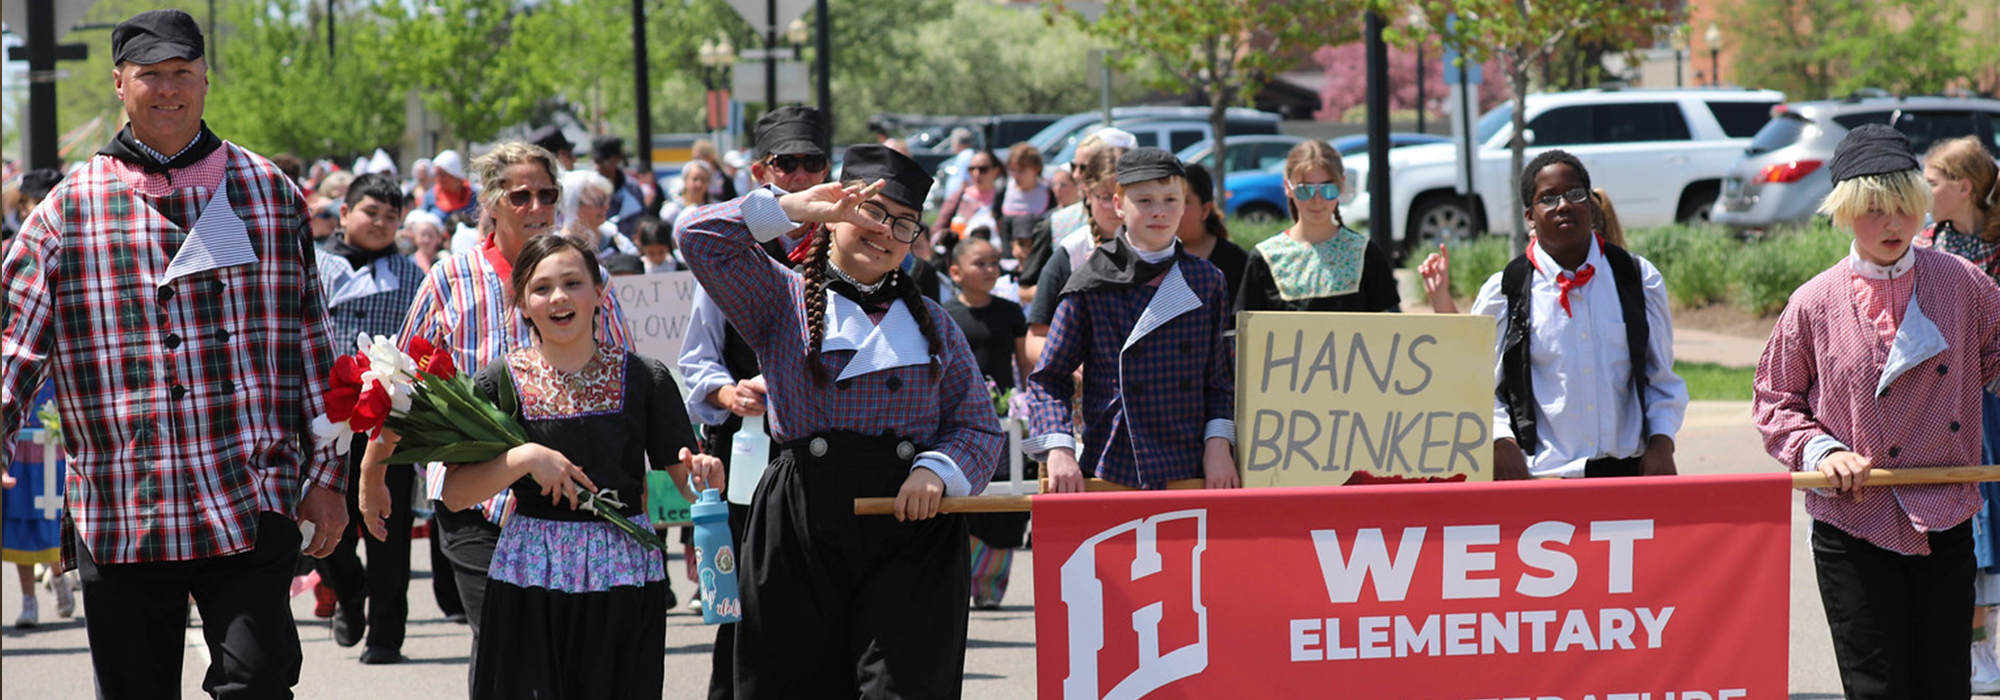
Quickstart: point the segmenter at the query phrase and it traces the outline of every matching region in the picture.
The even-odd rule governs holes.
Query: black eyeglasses
[[[907,244],[912,243],[924,232],[921,222],[916,217],[893,216],[885,208],[871,201],[861,203],[858,208],[863,214],[873,220],[888,226],[892,237],[899,242]]]
[[[802,168],[806,171],[817,173],[827,171],[828,161],[824,155],[792,155],[788,154],[773,156],[767,160],[769,164],[784,172],[795,172]]]
[[[507,202],[515,207],[526,207],[534,200],[538,200],[542,206],[554,206],[560,198],[560,189],[552,187],[535,190],[526,188],[509,191],[506,195]]]
[[[1582,204],[1591,198],[1589,190],[1582,188],[1576,188],[1563,193],[1545,195],[1536,199],[1536,203],[1544,207],[1553,208],[1559,205],[1563,199],[1575,204]]]

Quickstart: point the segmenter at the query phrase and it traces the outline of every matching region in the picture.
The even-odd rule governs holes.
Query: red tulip
[[[421,369],[442,379],[452,379],[456,373],[455,362],[449,352],[444,347],[438,347],[427,357],[422,358],[418,363]]]
[[[360,393],[358,401],[354,405],[349,421],[350,429],[356,432],[368,432],[372,436],[384,423],[388,417],[391,409],[391,400],[388,392],[377,382],[372,382]]]
[[[412,358],[421,359],[433,353],[433,346],[428,340],[421,336],[415,336],[410,339],[405,349],[405,354]]]

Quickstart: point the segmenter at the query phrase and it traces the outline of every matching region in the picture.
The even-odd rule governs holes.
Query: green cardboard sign
[[[655,470],[647,472],[647,485],[648,489],[647,512],[655,527],[691,524],[691,503],[684,497],[668,472]]]

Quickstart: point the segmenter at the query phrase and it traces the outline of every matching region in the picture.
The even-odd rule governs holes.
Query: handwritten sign
[[[1446,479],[1491,480],[1494,326],[1492,319],[1483,316],[1278,312],[1249,312],[1238,318],[1236,453],[1246,486],[1338,485],[1365,478]]]
[[[681,352],[690,312],[699,284],[690,271],[673,272],[615,277],[613,283],[624,316],[632,346],[639,354],[661,361],[672,369],[677,381],[681,380],[676,362]]]
[[[647,475],[647,512],[655,527],[687,524],[691,523],[691,504],[676,485],[668,472],[661,470],[648,470]]]

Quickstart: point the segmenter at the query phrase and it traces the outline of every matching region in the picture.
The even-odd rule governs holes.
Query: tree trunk
[[[1529,63],[1525,59],[1524,52],[1519,52],[1509,67],[1509,79],[1515,98],[1512,116],[1512,136],[1510,140],[1510,167],[1509,176],[1510,188],[1505,200],[1514,204],[1506,213],[1512,221],[1512,251],[1515,256],[1523,254],[1527,249],[1526,221],[1521,212],[1525,212],[1527,204],[1520,199],[1521,174],[1525,165],[1524,154],[1526,143],[1523,137],[1525,126],[1525,99],[1527,92]]]
[[[1223,202],[1222,193],[1226,191],[1227,164],[1226,137],[1226,111],[1229,101],[1227,95],[1234,90],[1219,83],[1211,84],[1209,92],[1211,112],[1210,119],[1213,136],[1212,140],[1215,165],[1211,170],[1215,191],[1214,196],[1219,208]]]

